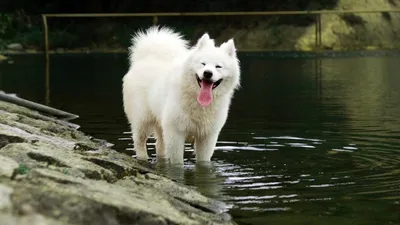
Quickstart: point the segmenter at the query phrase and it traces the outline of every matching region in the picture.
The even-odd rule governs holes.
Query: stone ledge
[[[111,149],[108,144],[88,136],[71,126],[55,119],[43,116],[37,112],[6,102],[0,101],[0,221],[10,225],[20,225],[53,224],[57,225],[78,224],[161,224],[235,224],[226,212],[227,206],[223,203],[206,197],[188,187],[179,184],[165,177],[138,163],[135,159]]]

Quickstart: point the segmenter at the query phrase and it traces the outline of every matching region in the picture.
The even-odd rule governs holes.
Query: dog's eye
[[[200,63],[204,66],[207,64],[204,63]]]
[[[216,65],[216,68],[222,68],[222,66],[220,65]]]

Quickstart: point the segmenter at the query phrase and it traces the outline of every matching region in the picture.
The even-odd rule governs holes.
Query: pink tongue
[[[200,92],[197,98],[197,100],[200,104],[200,105],[204,107],[209,105],[212,101],[213,99],[212,95],[212,91],[213,83],[206,82],[202,81],[201,83],[201,87]]]

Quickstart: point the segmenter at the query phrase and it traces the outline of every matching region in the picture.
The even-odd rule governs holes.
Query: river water
[[[370,55],[363,53],[317,56],[294,53],[282,54],[239,54],[242,65],[242,87],[235,95],[227,123],[220,136],[211,166],[197,166],[192,159],[186,161],[184,170],[177,173],[154,166],[159,170],[179,181],[195,187],[204,194],[224,201],[230,205],[229,212],[239,224],[361,224],[365,225],[390,224],[400,224],[400,54],[382,52]],[[75,122],[81,125],[82,131],[115,144],[115,149],[128,154],[133,154],[128,125],[123,113],[121,97],[121,83],[128,66],[126,54],[68,54],[51,56],[51,74],[50,97],[52,106],[81,115]],[[44,104],[46,91],[43,55],[22,55],[13,57],[14,64],[0,64],[0,89]],[[192,148],[188,143],[186,157],[192,158]],[[149,152],[155,153],[153,144],[149,142]]]

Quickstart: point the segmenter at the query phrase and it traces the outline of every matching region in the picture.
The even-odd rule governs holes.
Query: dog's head
[[[205,107],[211,104],[214,98],[228,94],[232,94],[235,89],[239,87],[240,83],[240,68],[239,61],[237,57],[235,45],[233,39],[231,39],[217,47],[216,47],[213,39],[210,39],[209,35],[206,33],[198,40],[196,45],[192,48],[188,66],[190,71],[187,75],[191,76],[191,81],[196,83],[197,87],[197,93],[198,95],[197,100],[201,106]]]

